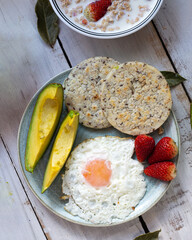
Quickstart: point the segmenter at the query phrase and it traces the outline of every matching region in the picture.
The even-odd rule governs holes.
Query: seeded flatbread
[[[99,94],[100,96],[100,86],[99,82],[106,77],[109,73],[115,66],[119,65],[119,63],[111,58],[103,57],[96,57],[94,58],[90,58],[84,61],[79,64],[74,68],[72,70],[68,77],[64,83],[64,87],[65,103],[69,111],[70,110],[75,110],[79,112],[80,116],[80,122],[85,126],[92,128],[96,128],[100,129],[105,128],[111,126],[106,118],[102,109]]]
[[[132,135],[147,134],[152,132],[161,126],[169,116],[172,105],[171,92],[166,80],[160,72],[155,68],[142,62],[129,62],[120,65],[118,69],[113,69],[105,80],[103,81],[101,95],[101,102],[106,114],[108,120],[111,124],[113,126],[122,132]]]

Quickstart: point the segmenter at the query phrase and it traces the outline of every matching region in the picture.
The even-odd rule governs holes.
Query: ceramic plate
[[[61,0],[49,0],[53,9],[62,22],[63,22],[69,27],[77,32],[82,34],[93,38],[106,39],[111,39],[123,37],[131,34],[139,30],[152,20],[159,10],[163,2],[163,0],[156,0],[155,4],[153,5],[152,9],[149,10],[144,18],[137,22],[132,25],[126,24],[125,24],[123,28],[119,30],[115,30],[110,32],[109,31],[103,32],[100,31],[87,28],[82,25],[77,23],[70,18],[65,14],[65,10],[62,6],[65,2]],[[137,17],[136,15],[134,19]],[[88,1],[91,2],[93,1]]]
[[[58,83],[62,84],[67,77],[71,70],[67,70],[53,78],[44,85],[34,96],[31,100],[26,109],[23,115],[20,125],[18,133],[18,147],[19,159],[23,174],[29,186],[34,194],[44,206],[45,206],[54,213],[59,216],[69,221],[84,225],[91,226],[108,226],[106,225],[96,225],[86,221],[65,211],[64,206],[64,201],[59,198],[62,196],[61,186],[62,182],[61,177],[63,170],[59,174],[49,189],[43,194],[41,194],[42,183],[46,166],[56,133],[58,130],[59,126],[67,113],[65,106],[63,106],[63,110],[59,125],[49,146],[44,154],[42,158],[37,165],[35,169],[33,174],[26,171],[25,168],[25,162],[24,157],[25,153],[25,149],[28,131],[32,114],[37,98],[40,92],[47,84],[52,83]],[[168,188],[171,182],[164,182],[145,176],[145,178],[147,185],[147,189],[145,195],[135,209],[125,220],[119,223],[126,222],[135,218],[144,213],[157,203],[164,194]],[[73,148],[86,139],[95,137],[108,135],[124,137],[128,137],[130,135],[124,134],[113,128],[109,128],[102,130],[96,130],[92,129],[79,125],[77,136],[74,144]],[[160,135],[156,132],[150,135],[154,137],[156,144],[163,136],[168,136],[174,139],[177,145],[180,146],[180,142],[179,133],[177,122],[175,117],[173,113],[171,113],[168,119],[163,126],[164,130],[164,134]],[[177,163],[178,161],[179,155],[173,160]],[[136,159],[135,155],[133,158]]]

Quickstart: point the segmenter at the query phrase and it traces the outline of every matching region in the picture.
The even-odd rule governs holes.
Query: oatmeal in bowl
[[[122,37],[128,35],[137,31],[146,25],[155,15],[158,11],[163,1],[164,0],[95,0],[50,0],[53,8],[56,13],[62,21],[74,30],[78,32],[91,37],[98,38],[109,39]]]

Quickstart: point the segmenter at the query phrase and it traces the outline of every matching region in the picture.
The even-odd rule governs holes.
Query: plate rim
[[[169,182],[167,186],[158,198],[149,207],[127,220],[120,222],[109,224],[100,224],[86,223],[73,220],[66,217],[62,215],[49,206],[37,195],[35,191],[30,184],[30,183],[26,176],[23,168],[21,162],[20,147],[19,142],[20,144],[20,138],[21,126],[23,122],[24,118],[25,115],[29,106],[33,100],[42,90],[44,88],[52,81],[56,78],[71,71],[73,69],[71,68],[68,69],[58,74],[51,78],[47,81],[36,91],[25,108],[20,121],[19,126],[17,133],[17,152],[19,164],[22,174],[28,186],[34,195],[41,203],[44,206],[50,211],[56,215],[70,222],[85,226],[92,227],[105,227],[116,226],[121,224],[126,223],[137,218],[145,213],[150,210],[153,206],[157,204],[167,191],[170,186],[174,180],[174,179]],[[171,108],[171,113],[173,117],[175,123],[177,134],[178,142],[178,146],[177,165],[178,165],[180,157],[181,150],[180,133],[178,123],[175,115]]]

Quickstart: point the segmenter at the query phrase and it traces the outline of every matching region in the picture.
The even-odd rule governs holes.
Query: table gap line
[[[70,60],[66,52],[60,39],[58,35],[57,39],[60,47],[64,55],[64,57],[65,57],[68,64],[71,69],[72,67],[72,65]]]
[[[43,232],[46,239],[49,240],[45,232],[44,231],[44,230],[40,221],[34,208],[27,193],[23,184],[21,180],[17,170],[14,164],[14,162],[10,154],[7,146],[3,138],[2,134],[0,134],[0,138],[5,149],[5,151],[6,151],[15,171],[20,183],[27,198],[27,200],[28,200],[37,220],[38,221],[41,228]]]
[[[160,33],[157,28],[153,20],[152,23],[152,24],[158,36],[164,50],[173,68],[175,72],[179,74],[170,54],[169,55],[168,49],[167,49],[163,40],[160,34]],[[181,84],[184,90],[189,101],[190,103],[191,101],[191,99],[189,94],[184,84],[182,82]]]
[[[139,220],[145,232],[146,233],[150,232],[145,221],[144,220],[142,216],[139,216]]]

